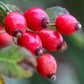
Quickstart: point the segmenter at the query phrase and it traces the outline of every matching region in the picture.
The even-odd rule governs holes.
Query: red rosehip
[[[55,58],[51,55],[47,53],[45,54],[44,54],[38,57],[37,60],[37,70],[40,75],[44,77],[47,77],[53,80],[55,80],[56,76],[54,75],[56,74],[57,64]]]
[[[17,44],[21,46],[22,47],[24,47],[29,50],[35,55],[39,55],[42,54],[42,49],[43,51],[42,47],[42,43],[41,40],[38,35],[32,32],[28,31],[27,32],[23,34],[20,38],[17,39]]]
[[[25,17],[27,21],[28,28],[34,31],[39,31],[43,29],[48,27],[50,22],[49,18],[47,14],[43,9],[35,7],[36,8],[31,8],[27,10],[24,14]]]
[[[13,44],[13,41],[11,36],[7,33],[0,33],[0,49],[7,47]],[[0,26],[0,31],[4,31],[1,26],[1,23]]]
[[[42,41],[42,44],[45,49],[53,51],[56,50],[65,50],[67,45],[65,43],[63,40],[63,36],[62,38],[61,34],[54,30],[49,29],[45,29],[40,31],[39,30],[38,34]]]
[[[76,18],[71,15],[67,14],[63,14],[59,16],[58,16],[55,22],[56,27],[57,31],[64,35],[69,35],[81,29],[81,25],[77,20]]]
[[[5,19],[5,23],[3,24],[5,24],[5,28],[8,34],[13,35],[11,36],[19,37],[26,31],[27,27],[27,23],[25,18],[24,17],[24,16],[17,12],[13,12],[9,13]]]

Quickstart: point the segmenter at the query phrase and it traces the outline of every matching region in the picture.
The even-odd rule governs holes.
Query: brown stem
[[[17,45],[17,38],[16,37],[12,37],[14,44]]]
[[[56,26],[55,23],[50,23],[49,26]]]
[[[9,13],[12,12],[6,5],[6,9]]]

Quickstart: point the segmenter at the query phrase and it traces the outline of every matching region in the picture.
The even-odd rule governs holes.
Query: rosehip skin
[[[63,36],[62,38],[61,34],[54,30],[49,29],[45,29],[40,31],[39,30],[38,34],[42,41],[42,45],[45,49],[53,51],[57,50],[59,46],[62,47],[60,45],[63,41]]]
[[[43,9],[35,7],[36,8],[31,8],[24,12],[24,17],[26,18],[27,22],[28,28],[34,31],[39,31],[43,29],[48,27],[50,22],[49,18],[47,14]]]
[[[8,34],[12,35],[13,36],[17,37],[17,34],[20,33],[21,35],[25,32],[27,28],[27,24],[26,20],[23,15],[17,12],[13,12],[9,13],[5,19],[5,23],[3,24],[5,24],[5,28]]]
[[[51,55],[47,53],[46,53],[42,55],[37,58],[37,71],[41,76],[51,78],[49,79],[55,80],[56,76],[55,77],[57,66],[57,64],[55,58]]]
[[[0,33],[0,49],[7,47],[13,44],[13,41],[11,36],[7,33]],[[0,26],[0,31],[4,31],[1,26],[1,23]]]
[[[27,32],[23,34],[20,38],[17,39],[17,44],[21,46],[22,47],[24,47],[30,51],[35,55],[43,54],[42,53],[42,44],[41,40],[38,35],[32,32],[28,31]]]
[[[81,29],[81,25],[74,16],[67,14],[63,14],[59,16],[58,16],[55,22],[56,27],[57,31],[64,35],[68,35],[72,34],[77,31]]]

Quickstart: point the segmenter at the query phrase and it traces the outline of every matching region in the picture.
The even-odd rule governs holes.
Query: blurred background
[[[70,13],[71,14],[77,18],[80,22],[82,24],[83,30],[75,33],[75,34],[67,36],[63,36],[65,41],[66,41],[68,45],[68,49],[63,53],[55,52],[48,52],[54,55],[56,59],[58,64],[58,68],[56,74],[56,80],[54,81],[52,81],[46,78],[41,77],[36,71],[33,76],[31,78],[23,79],[18,80],[12,79],[5,77],[6,81],[6,84],[84,84],[84,23],[83,25],[84,21],[84,0],[0,0],[1,1],[7,4],[11,4],[15,5],[24,11],[28,9],[29,8],[35,7],[39,7],[45,10],[47,8],[55,6],[60,6],[66,8]]]

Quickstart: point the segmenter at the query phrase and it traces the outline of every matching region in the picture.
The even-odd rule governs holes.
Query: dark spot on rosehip
[[[49,25],[50,21],[48,17],[44,17],[41,22],[41,26],[44,28],[47,28]]]
[[[38,56],[43,54],[43,48],[42,47],[39,47],[35,50],[35,54]]]
[[[57,49],[58,51],[62,52],[66,50],[67,48],[67,44],[64,40],[63,42],[61,42]]]
[[[57,49],[59,50],[64,42],[61,42]]]
[[[52,73],[48,75],[48,78],[52,80],[55,80],[56,78],[56,74],[54,73]]]
[[[18,29],[16,29],[13,33],[14,36],[18,38],[22,36],[23,32],[22,30]]]
[[[82,26],[78,21],[75,25],[75,26],[76,31],[79,31],[82,27]]]

